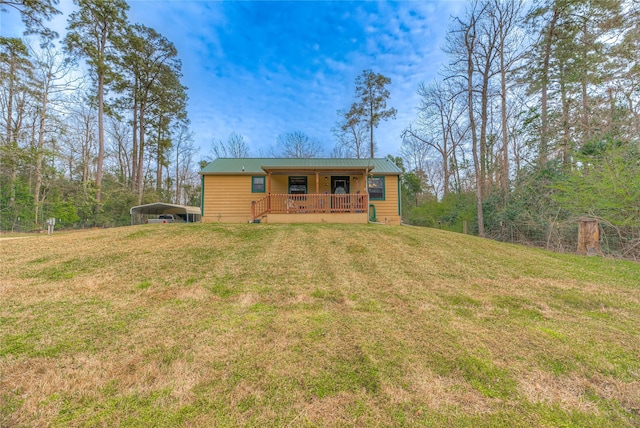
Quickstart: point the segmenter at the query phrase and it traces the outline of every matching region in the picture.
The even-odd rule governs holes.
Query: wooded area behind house
[[[604,251],[636,259],[640,258],[640,4],[632,1],[536,1],[532,9],[526,9],[523,1],[470,1],[464,15],[453,20],[444,49],[450,60],[441,70],[441,80],[420,83],[418,90],[421,100],[418,117],[404,132],[400,155],[405,169],[404,215],[407,222],[462,231],[462,221],[474,222],[477,234],[501,240],[526,243],[558,250],[576,251],[578,220],[586,216],[600,221]]]
[[[60,41],[46,26],[46,19],[57,13],[54,0],[37,4],[2,1],[2,9],[17,8],[23,16],[30,38],[0,38],[0,71],[2,84],[0,91],[1,133],[1,230],[23,230],[40,229],[47,218],[54,217],[62,227],[85,226],[108,226],[128,224],[130,206],[157,200],[199,206],[198,156],[186,113],[187,89],[181,83],[181,62],[174,44],[154,29],[127,21],[128,4],[122,0],[107,2],[80,0],[78,10],[68,17],[68,34]]]
[[[506,241],[519,242],[575,252],[578,220],[586,217],[599,219],[605,253],[640,259],[640,6],[637,1],[551,0],[530,4],[514,0],[469,1],[463,13],[452,19],[444,50],[450,60],[440,68],[440,80],[416,83],[421,101],[415,121],[402,133],[399,153],[389,156],[405,170],[403,185],[403,213],[405,222],[460,231],[465,220],[471,233]],[[52,0],[36,3],[0,1],[1,8],[22,15],[29,37],[0,39],[0,230],[40,230],[46,218],[55,217],[61,227],[122,225],[129,222],[128,209],[134,205],[157,200],[190,205],[200,205],[199,162],[202,158],[195,146],[186,113],[187,89],[181,84],[181,63],[174,45],[154,29],[127,21],[127,2],[78,1],[79,9],[68,17],[68,34],[56,40],[46,21],[58,12]],[[388,77],[366,70],[356,81],[356,104],[339,112],[333,156],[369,157],[375,154],[374,128],[380,120],[395,117],[395,108],[386,106]],[[319,156],[318,143],[301,131],[284,131],[273,156]],[[255,155],[239,133],[231,136],[227,144],[214,143],[214,155]],[[379,82],[380,98],[376,96],[374,81]],[[376,108],[367,99],[382,102]]]

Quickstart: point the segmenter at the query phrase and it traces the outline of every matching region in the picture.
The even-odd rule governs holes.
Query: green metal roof
[[[327,171],[335,170],[340,171],[352,169],[357,170],[367,169],[378,175],[398,175],[402,173],[395,163],[386,158],[366,159],[326,158],[218,158],[202,169],[200,174],[205,175],[263,175],[265,170],[276,170],[283,171],[287,169],[297,170],[304,169]]]

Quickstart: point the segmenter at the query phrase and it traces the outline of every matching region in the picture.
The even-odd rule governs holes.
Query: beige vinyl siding
[[[377,221],[385,223],[398,224],[400,223],[400,217],[398,214],[398,176],[385,176],[385,200],[371,200],[370,203],[376,207],[376,213]]]
[[[288,176],[278,175],[272,175],[271,180],[271,193],[278,194],[284,194],[288,193]]]
[[[252,193],[252,178],[248,175],[220,176],[216,175],[205,175],[204,178],[203,206],[204,210],[203,222],[247,222],[251,220],[251,202],[265,197],[267,193]]]

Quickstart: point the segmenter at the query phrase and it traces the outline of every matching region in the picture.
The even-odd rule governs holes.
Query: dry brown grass
[[[1,241],[0,302],[0,426],[513,426],[640,426],[640,265],[629,262],[554,254],[435,230],[392,226],[291,225],[147,225]]]

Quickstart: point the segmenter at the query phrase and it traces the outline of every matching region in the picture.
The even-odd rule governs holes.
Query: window
[[[307,177],[303,176],[298,177],[296,176],[290,176],[289,179],[289,194],[307,194]]]
[[[266,192],[265,176],[253,176],[252,179],[252,192],[255,193],[262,193]]]
[[[368,191],[370,200],[385,200],[385,177],[383,176],[368,177]]]

